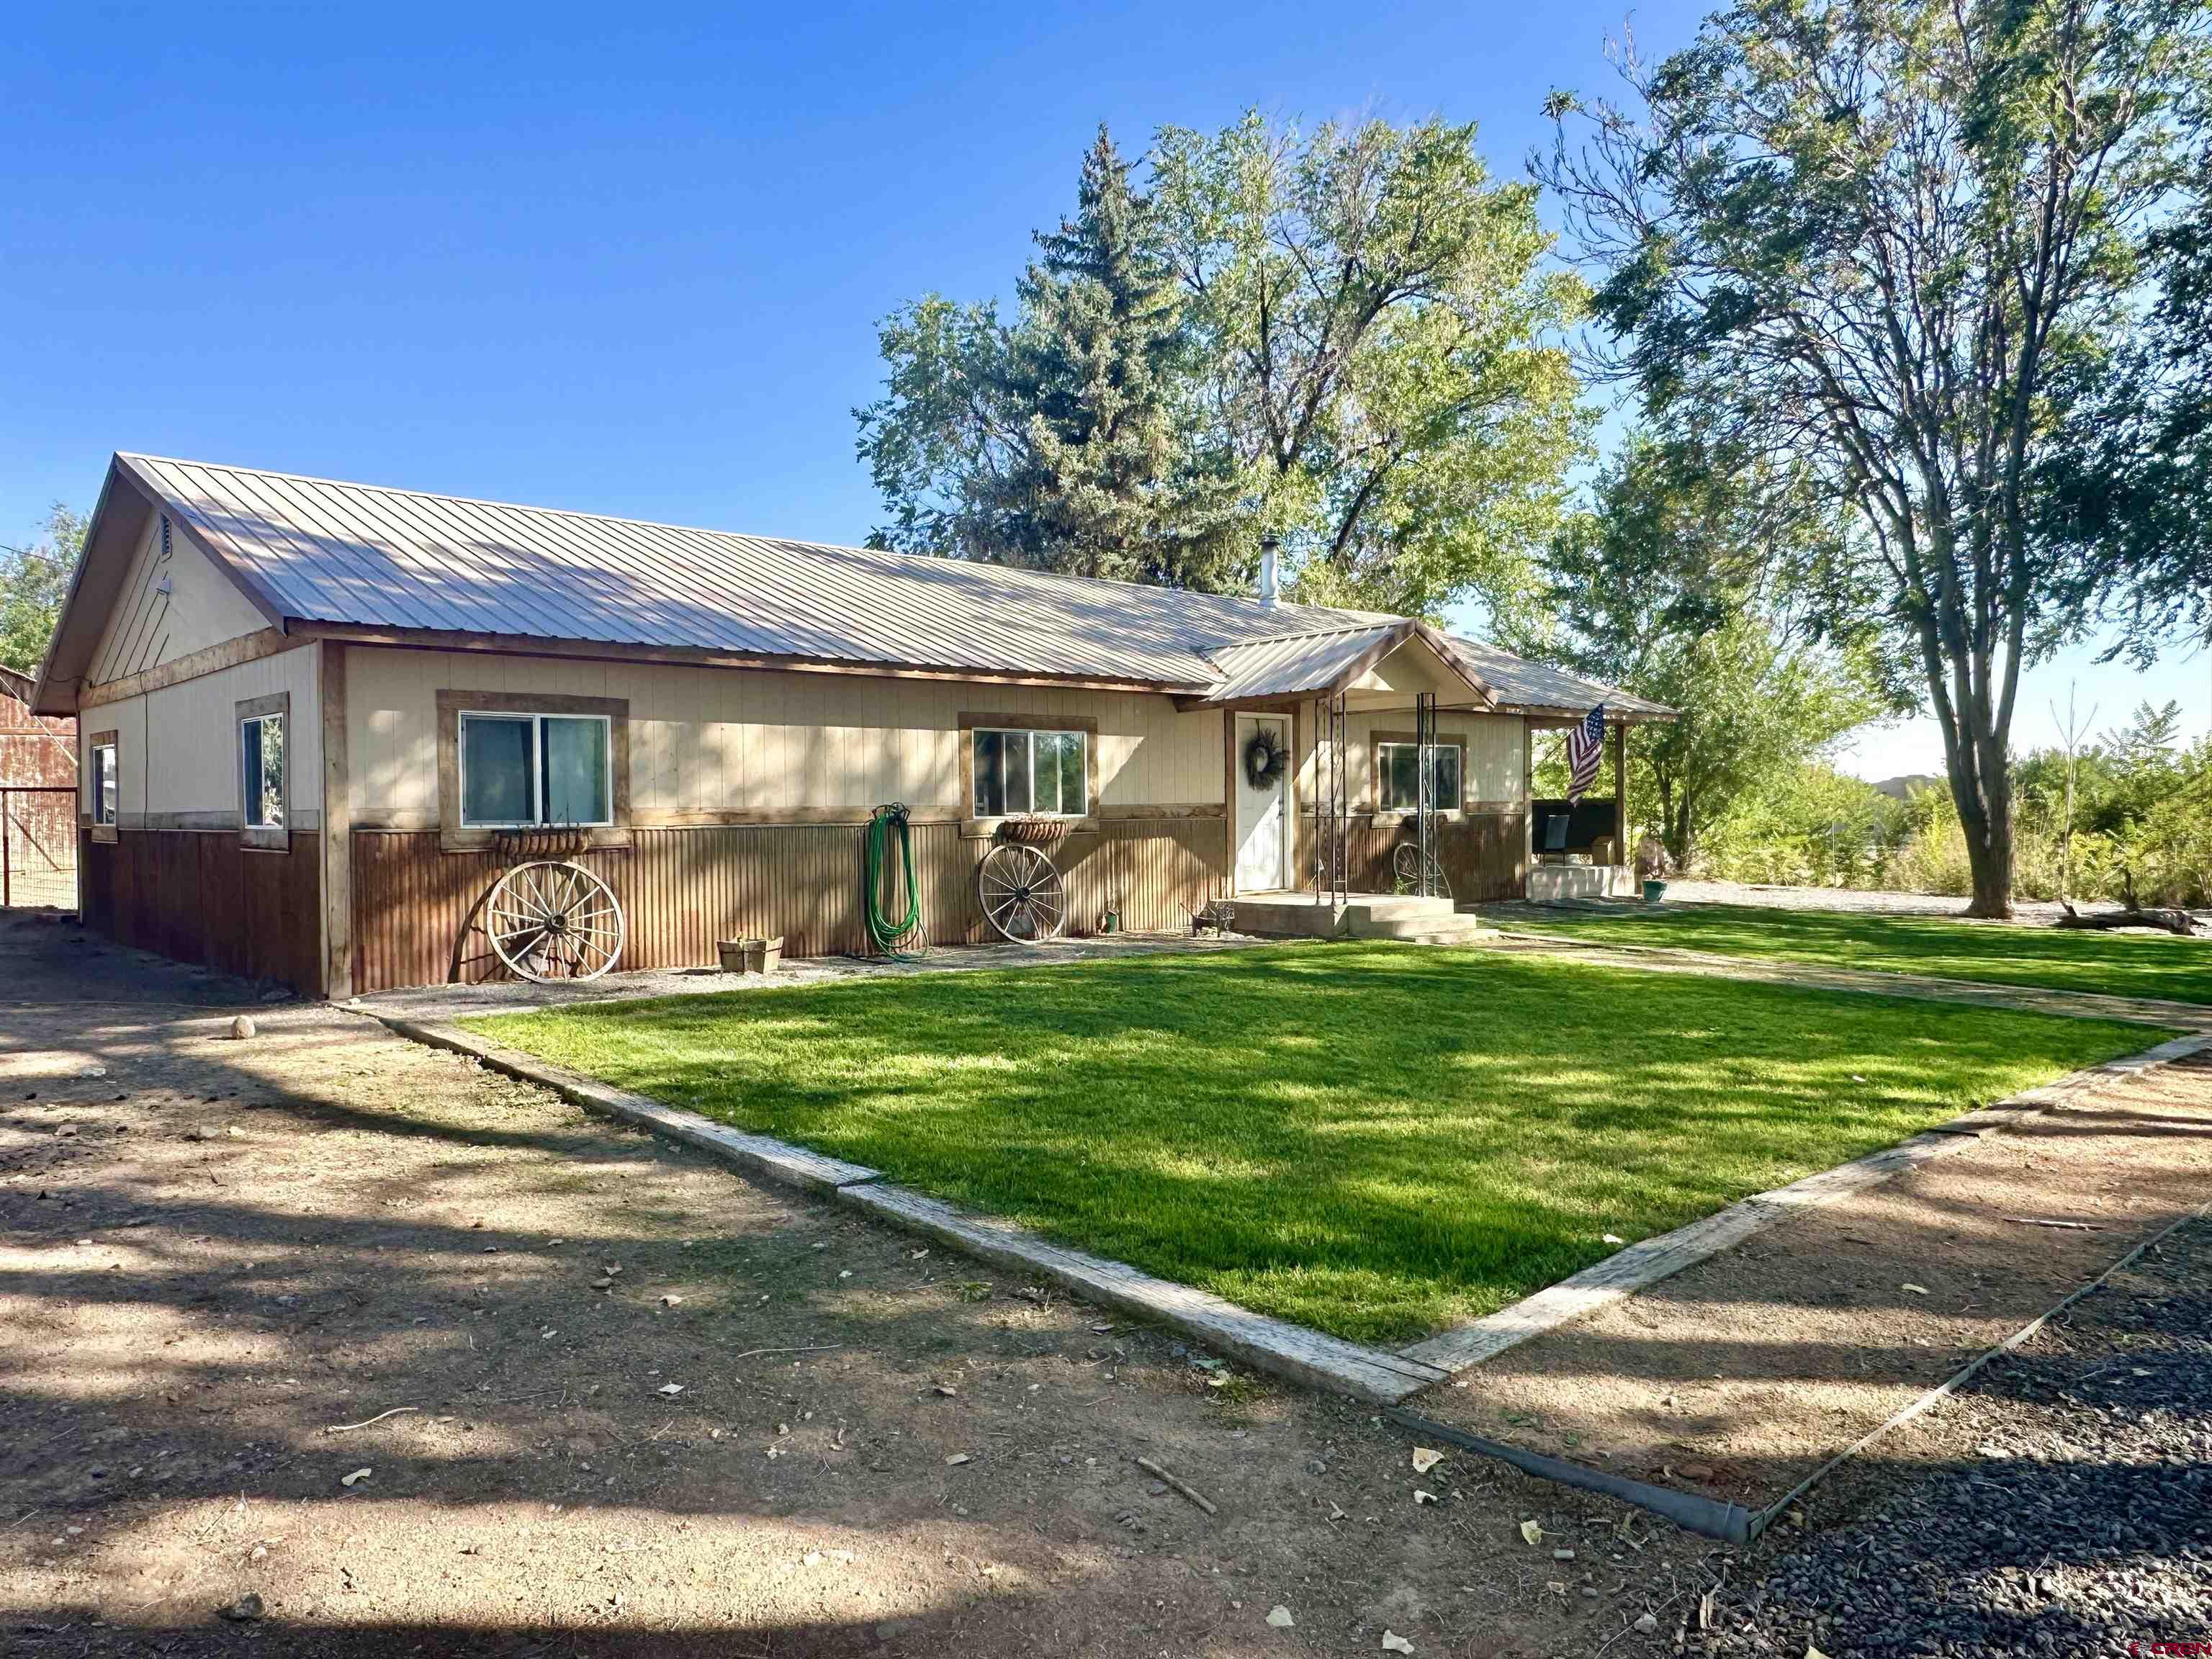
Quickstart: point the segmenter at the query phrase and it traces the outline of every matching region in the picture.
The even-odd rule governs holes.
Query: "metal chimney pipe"
[[[1278,541],[1271,536],[1263,538],[1261,544],[1261,566],[1259,585],[1259,597],[1264,605],[1273,608],[1279,604],[1278,577]]]

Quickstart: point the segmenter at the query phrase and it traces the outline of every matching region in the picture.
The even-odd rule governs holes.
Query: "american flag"
[[[1568,798],[1571,805],[1578,800],[1595,783],[1601,763],[1606,708],[1602,703],[1593,708],[1580,723],[1568,732],[1567,753],[1571,771]]]

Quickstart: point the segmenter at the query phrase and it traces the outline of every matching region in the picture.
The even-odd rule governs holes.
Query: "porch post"
[[[1633,861],[1626,838],[1629,824],[1626,740],[1627,729],[1626,721],[1615,722],[1613,730],[1613,758],[1616,781],[1616,848],[1618,859],[1623,866],[1632,866]]]

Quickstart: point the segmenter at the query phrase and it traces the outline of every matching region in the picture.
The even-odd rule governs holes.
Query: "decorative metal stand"
[[[1340,912],[1349,902],[1349,860],[1348,721],[1345,696],[1341,692],[1316,698],[1314,704],[1315,816],[1313,890],[1316,904],[1329,903]]]
[[[1440,863],[1440,826],[1435,763],[1437,751],[1436,698],[1434,693],[1419,693],[1416,698],[1417,805],[1414,841],[1397,847],[1393,856],[1394,890],[1399,893],[1451,898],[1450,886]]]

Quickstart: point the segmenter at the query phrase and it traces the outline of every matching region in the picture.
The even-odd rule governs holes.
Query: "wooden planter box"
[[[781,935],[769,939],[755,937],[717,941],[717,949],[721,968],[724,972],[772,974],[780,967],[785,940]]]

